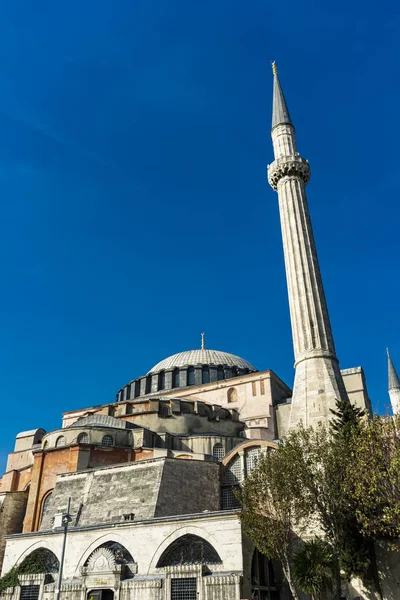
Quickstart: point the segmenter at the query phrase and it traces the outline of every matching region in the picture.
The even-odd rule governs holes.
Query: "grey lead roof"
[[[280,124],[292,124],[290,114],[286,102],[284,94],[281,87],[278,75],[275,72],[274,77],[273,100],[272,123],[272,129],[276,126]]]
[[[235,355],[220,351],[203,349],[199,349],[182,352],[169,357],[156,364],[148,373],[154,373],[163,370],[178,367],[200,365],[223,365],[248,369],[252,371],[258,371],[249,362]]]
[[[136,425],[116,418],[111,416],[99,414],[94,414],[79,419],[70,425],[69,424],[68,428],[93,427],[109,427],[121,429],[131,429],[136,428]]]
[[[400,389],[400,381],[392,361],[388,351],[388,386],[389,390],[394,389]]]

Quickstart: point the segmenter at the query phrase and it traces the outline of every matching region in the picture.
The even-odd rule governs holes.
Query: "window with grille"
[[[221,443],[216,443],[213,447],[213,456],[219,461],[220,461],[224,458],[225,454],[225,450]]]
[[[166,377],[165,371],[161,371],[159,374],[158,381],[158,389],[161,390],[165,389]]]
[[[239,456],[236,456],[229,464],[226,470],[225,475],[225,484],[230,484],[234,485],[240,483],[243,478],[241,459]]]
[[[175,369],[173,373],[173,388],[179,387],[180,385],[180,373],[179,369]]]
[[[205,366],[202,370],[202,382],[203,384],[210,383],[210,371],[209,367]]]
[[[255,466],[260,455],[260,451],[261,451],[260,447],[256,447],[258,448],[252,448],[248,450],[247,451],[245,455],[246,461],[246,474],[249,475]]]
[[[229,510],[238,508],[242,507],[240,503],[234,492],[240,489],[240,486],[233,486],[229,487],[222,487],[222,510]]]
[[[159,416],[162,417],[166,417],[170,416],[170,407],[168,404],[164,403],[160,403],[159,408]]]
[[[185,565],[206,564],[219,564],[222,562],[218,554],[211,544],[202,538],[192,534],[187,534],[172,542],[170,545],[162,554],[157,564],[157,568]]]
[[[39,592],[40,586],[38,585],[30,585],[26,586],[22,586],[21,589],[20,599],[23,600],[38,600],[39,596]]]
[[[176,578],[171,580],[171,600],[197,600],[197,582],[195,577],[191,578]]]
[[[139,396],[140,396],[140,385],[141,381],[140,380],[136,380],[138,381],[135,381],[134,390],[134,394],[135,398]]]
[[[56,441],[56,447],[60,447],[65,446],[65,437],[63,436],[59,436]]]
[[[151,392],[151,376],[150,376],[146,377],[145,393],[147,394]]]
[[[195,385],[195,372],[194,367],[189,367],[187,373],[187,384],[188,386]]]
[[[113,446],[113,437],[110,435],[105,435],[102,440],[102,445],[105,446]]]
[[[79,444],[89,443],[89,436],[87,433],[83,432],[81,433],[80,433],[77,440]]]

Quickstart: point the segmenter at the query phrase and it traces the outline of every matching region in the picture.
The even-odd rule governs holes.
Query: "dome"
[[[213,350],[199,349],[197,350],[185,351],[171,356],[156,364],[148,373],[153,373],[169,369],[189,366],[202,365],[224,365],[230,367],[249,370],[254,372],[258,370],[247,361],[235,355],[229,353]]]

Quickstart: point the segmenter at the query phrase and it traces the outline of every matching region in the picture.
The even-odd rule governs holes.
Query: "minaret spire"
[[[400,414],[400,381],[389,353],[389,351],[387,348],[388,364],[388,390],[392,408],[393,414]]]
[[[306,427],[331,418],[330,409],[336,409],[336,399],[348,400],[340,371],[335,349],[308,206],[305,188],[310,178],[310,168],[308,162],[298,155],[295,132],[278,76],[275,63],[272,64],[274,78],[272,136],[275,160],[268,168],[268,181],[278,195],[293,338],[295,361],[295,377],[289,424],[289,429],[295,428],[302,422]]]
[[[273,100],[272,123],[272,129],[278,125],[283,124],[292,124],[291,118],[283,92],[280,83],[277,69],[275,61],[272,64],[272,70],[274,77]]]

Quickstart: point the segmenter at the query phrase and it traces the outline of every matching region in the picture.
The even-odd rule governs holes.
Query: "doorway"
[[[114,591],[110,589],[96,589],[88,591],[87,596],[87,600],[114,600]]]

